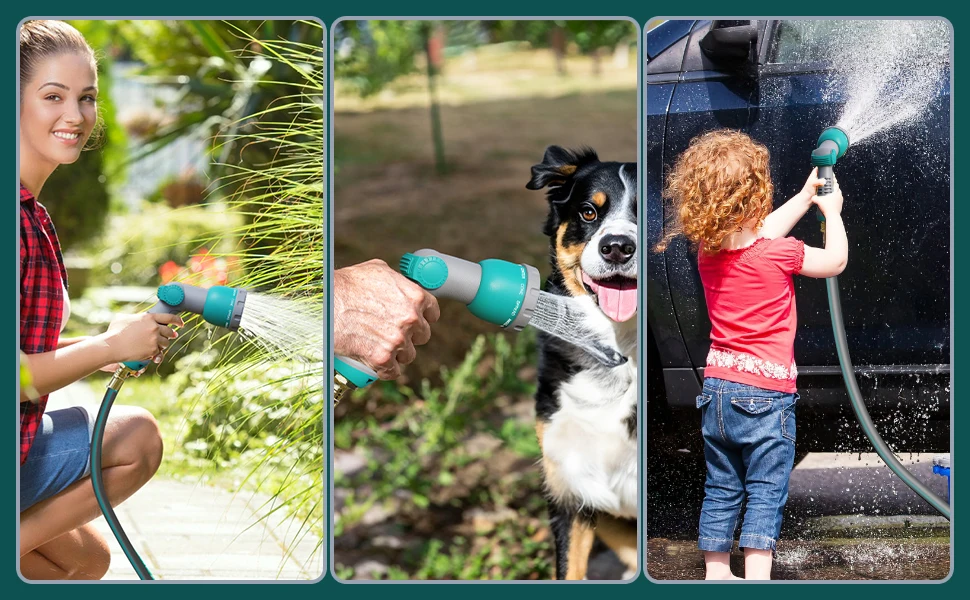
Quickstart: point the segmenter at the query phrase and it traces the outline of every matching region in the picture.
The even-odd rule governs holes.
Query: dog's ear
[[[553,145],[546,149],[542,163],[535,165],[531,168],[532,177],[526,185],[527,189],[538,190],[548,186],[560,186],[570,180],[577,170],[584,165],[599,160],[596,152],[590,148],[584,147],[575,152]]]

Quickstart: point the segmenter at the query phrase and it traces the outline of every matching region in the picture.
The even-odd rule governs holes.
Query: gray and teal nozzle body
[[[834,126],[825,129],[820,135],[817,148],[812,152],[811,161],[814,166],[818,167],[818,176],[826,180],[824,186],[816,193],[820,196],[830,194],[833,190],[833,168],[836,163],[847,151],[850,142],[847,134],[843,129]]]
[[[539,270],[529,265],[513,263],[498,259],[488,259],[476,263],[428,249],[405,254],[400,260],[399,269],[405,276],[419,284],[437,298],[448,298],[464,302],[475,316],[494,324],[519,331],[523,329],[532,318],[540,290]]]
[[[157,291],[158,302],[147,312],[175,314],[187,312],[201,315],[208,323],[233,330],[238,330],[244,309],[247,294],[245,290],[224,286],[213,286],[207,289],[183,283],[171,283],[159,287]],[[130,369],[137,371],[145,367],[149,361],[129,361],[122,364]]]

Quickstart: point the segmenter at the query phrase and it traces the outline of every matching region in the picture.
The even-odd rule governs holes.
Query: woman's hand
[[[103,336],[113,362],[139,361],[152,359],[160,363],[160,356],[178,334],[171,326],[184,326],[183,320],[177,315],[162,313],[141,313],[134,315],[123,315],[114,319]]]

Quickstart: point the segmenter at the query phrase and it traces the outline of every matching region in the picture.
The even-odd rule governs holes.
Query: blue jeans
[[[75,406],[63,409],[45,412],[26,460],[20,468],[20,510],[23,511],[37,503],[59,493],[76,481],[90,474],[90,447],[94,418],[84,407]]]
[[[698,548],[706,551],[729,552],[732,548],[743,500],[747,500],[738,547],[774,551],[781,527],[795,451],[795,406],[798,394],[778,392],[714,378],[706,378],[697,405],[701,410],[707,472],[704,500],[700,519]]]

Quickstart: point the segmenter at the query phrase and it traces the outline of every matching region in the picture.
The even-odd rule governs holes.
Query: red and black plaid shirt
[[[56,349],[60,332],[64,305],[63,293],[67,283],[67,277],[58,240],[48,212],[22,184],[20,190],[21,227],[20,266],[21,279],[20,296],[20,349],[27,354],[38,354]],[[48,398],[45,394],[36,403],[20,402],[21,423],[20,448],[21,465],[25,461],[38,429]]]

